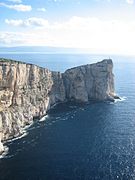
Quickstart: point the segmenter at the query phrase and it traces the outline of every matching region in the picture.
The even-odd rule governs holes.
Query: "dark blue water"
[[[54,109],[50,111],[48,116],[45,121],[37,122],[29,128],[27,136],[7,144],[10,148],[9,153],[5,158],[0,160],[0,180],[101,180],[117,180],[115,179],[124,180],[135,180],[135,69],[134,71],[135,62],[133,57],[123,57],[113,56],[114,64],[114,69],[116,85],[116,90],[119,95],[123,97],[123,101],[119,101],[114,103],[101,103],[93,102],[87,105],[65,104],[61,104]],[[50,69],[63,71],[68,67],[93,62],[97,57],[97,61],[108,57],[85,55],[34,55],[30,54],[20,55],[18,54],[19,59],[23,60],[27,59],[31,63],[34,56],[34,62],[40,65],[49,67]]]

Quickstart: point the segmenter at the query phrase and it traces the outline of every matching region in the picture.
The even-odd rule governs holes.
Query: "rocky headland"
[[[31,64],[24,63],[22,62],[4,59],[0,59],[0,154],[4,151],[3,143],[10,139],[20,136],[23,132],[23,128],[27,125],[31,124],[34,120],[34,118],[39,118],[46,114],[49,109],[54,105],[58,103],[69,101],[73,101],[81,103],[85,103],[94,100],[104,101],[105,100],[109,100],[113,101],[115,98],[119,98],[115,94],[114,86],[113,63],[111,59],[107,59],[100,62],[77,67],[66,70],[64,73],[50,71],[50,70]]]

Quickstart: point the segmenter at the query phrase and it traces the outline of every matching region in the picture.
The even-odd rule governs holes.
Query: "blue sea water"
[[[35,122],[28,130],[28,135],[15,141],[8,142],[9,152],[6,157],[0,160],[0,180],[118,180],[135,180],[135,69],[135,57],[111,56],[114,62],[114,68],[116,92],[122,97],[122,100],[114,103],[104,102],[92,102],[86,105],[69,104],[59,104],[56,108],[51,110],[45,120],[46,121]],[[95,62],[109,57],[106,55],[98,55],[80,54],[32,54],[26,53],[28,54],[0,54],[0,57],[12,58],[36,64],[54,70],[58,70],[62,72],[66,69],[75,66]]]

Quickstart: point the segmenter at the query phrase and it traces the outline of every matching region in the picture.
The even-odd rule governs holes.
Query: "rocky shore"
[[[0,59],[0,155],[4,150],[3,143],[8,140],[21,135],[25,126],[31,124],[37,116],[39,118],[46,114],[47,111],[54,105],[58,103],[69,101],[75,101],[80,103],[84,103],[88,102],[92,100],[101,100],[99,101],[109,100],[113,101],[115,98],[119,98],[115,94],[114,86],[113,63],[111,59],[107,59],[100,62],[77,67],[66,70],[64,73],[50,71],[50,70],[31,64],[27,64],[22,62],[5,59]]]

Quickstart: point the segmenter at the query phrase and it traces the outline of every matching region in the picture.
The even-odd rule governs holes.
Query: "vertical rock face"
[[[66,95],[67,99],[72,99],[76,101],[85,102],[87,102],[92,99],[101,100],[105,100],[112,99],[114,96],[114,77],[112,71],[113,65],[112,60],[104,60],[101,62],[89,65],[82,66],[70,69],[66,71],[63,75],[66,91]]]
[[[92,99],[99,100],[113,100],[115,95],[114,92],[114,79],[112,71],[113,65],[112,60],[104,60],[98,63],[78,67],[67,70],[65,73],[56,72],[52,72],[45,68],[42,68],[35,65],[2,59],[0,62],[0,153],[4,150],[3,146],[1,142],[14,137],[19,136],[22,132],[22,128],[29,124],[33,122],[33,117],[40,117],[46,114],[47,110],[57,103],[68,101],[87,102]]]

